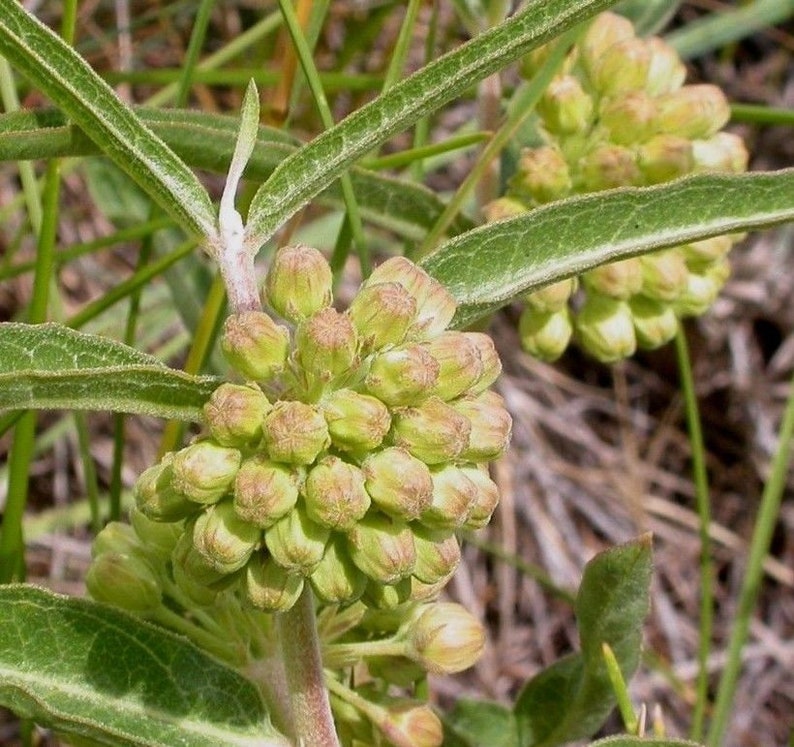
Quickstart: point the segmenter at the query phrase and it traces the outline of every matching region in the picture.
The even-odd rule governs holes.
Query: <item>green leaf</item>
[[[444,729],[444,747],[519,747],[516,719],[510,710],[495,702],[462,699],[455,702],[454,709],[443,715]]]
[[[197,377],[168,367],[155,358],[115,341],[75,331],[56,324],[31,325],[16,323],[0,323],[0,409],[59,409],[102,410],[198,421],[201,417],[201,408],[220,381],[213,377]]]
[[[537,675],[526,684],[519,695],[514,708],[522,747],[548,747],[591,736],[601,725],[614,706],[615,700],[601,652],[602,643],[607,642],[613,650],[626,680],[630,677],[639,663],[642,625],[648,610],[651,567],[650,534],[630,543],[602,552],[587,564],[575,605],[581,641],[581,653],[565,657]]]
[[[597,265],[663,248],[727,233],[770,227],[794,219],[794,168],[776,172],[733,175],[699,175],[648,188],[625,188],[575,197],[540,207],[518,217],[483,226],[451,239],[421,263],[426,270],[451,290],[460,305],[455,323],[462,327],[508,303],[511,299],[565,277],[578,274]]]
[[[247,229],[247,244],[258,249],[279,226],[360,158],[393,136],[462,93],[469,87],[517,58],[612,4],[615,0],[530,0],[524,9],[506,21],[424,67],[317,137],[279,165],[267,183],[260,188],[251,204]]]
[[[683,739],[671,738],[645,738],[633,736],[621,735],[598,740],[592,743],[589,747],[702,747],[701,743]]]
[[[215,212],[208,194],[195,175],[115,94],[112,90],[69,45],[31,15],[15,0],[0,0],[0,53],[67,114],[110,158],[133,178],[155,201],[190,233],[212,238],[216,235]]]
[[[14,585],[0,587],[0,704],[39,723],[83,739],[96,740],[99,744],[150,747],[216,747],[221,744],[254,747],[286,747],[288,743],[273,729],[265,707],[255,686],[181,637],[111,607],[80,599],[65,597],[32,586]]]

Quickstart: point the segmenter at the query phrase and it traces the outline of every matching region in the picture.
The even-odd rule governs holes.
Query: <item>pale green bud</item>
[[[394,520],[375,512],[369,512],[362,520],[355,525],[347,535],[347,547],[352,561],[368,578],[383,584],[393,584],[410,575],[415,567],[416,553],[412,533],[407,524]]]
[[[669,302],[679,297],[685,290],[687,286],[689,273],[682,253],[675,249],[671,249],[644,255],[640,259],[643,270],[643,283],[641,291],[643,295],[656,300]]]
[[[706,140],[696,140],[692,142],[694,162],[694,169],[699,172],[716,172],[739,173],[746,171],[748,166],[749,154],[742,138],[732,133],[724,132],[719,132]]]
[[[642,39],[634,38],[626,38],[610,46],[590,65],[589,74],[594,87],[603,95],[612,96],[644,88],[646,84],[651,60],[651,52]]]
[[[638,346],[645,349],[653,349],[661,346],[672,340],[677,331],[678,323],[675,313],[670,305],[641,296],[637,296],[628,301],[631,310]]]
[[[125,555],[140,554],[145,555],[146,551],[133,527],[118,521],[113,521],[106,524],[94,538],[91,547],[91,557],[95,559],[102,554],[112,552]]]
[[[547,285],[540,289],[524,296],[524,301],[534,310],[548,313],[562,310],[566,307],[570,299],[578,288],[578,278],[574,276]]]
[[[522,149],[516,173],[509,183],[510,192],[520,197],[524,196],[541,204],[565,197],[571,192],[572,184],[568,164],[560,149],[550,145]]]
[[[453,403],[453,408],[469,420],[471,429],[468,446],[460,453],[459,458],[464,460],[478,462],[496,459],[505,452],[510,442],[512,423],[511,417],[505,407],[504,400],[499,394],[493,391],[486,391],[475,397],[465,397]]]
[[[433,492],[431,502],[421,516],[421,522],[429,528],[445,530],[453,530],[459,528],[466,522],[477,495],[477,486],[458,465],[447,465],[432,470]]]
[[[312,467],[307,477],[303,490],[307,515],[314,521],[321,525],[335,530],[344,531],[348,530],[365,515],[371,504],[370,497],[364,486],[364,474],[361,469],[334,456],[328,456]]]
[[[537,106],[538,113],[542,118],[546,130],[556,135],[567,135],[584,131],[591,122],[594,108],[592,99],[584,90],[576,77],[569,75],[564,75],[553,79],[544,92]]]
[[[438,381],[441,368],[439,362],[420,344],[412,344],[406,346],[383,351],[374,355],[365,382],[368,392],[391,407],[405,406],[419,402],[429,397]]]
[[[339,604],[348,603],[361,597],[367,585],[367,578],[355,565],[351,559],[347,550],[345,539],[339,535],[333,535],[326,547],[324,555],[310,576],[312,586],[318,597],[324,602],[330,604]]]
[[[680,317],[693,316],[698,316],[706,312],[713,304],[730,273],[730,265],[726,259],[716,261],[700,272],[689,272],[687,286],[683,293],[673,302],[673,308]]]
[[[479,332],[467,332],[467,336],[469,340],[477,349],[483,369],[479,379],[470,388],[469,392],[472,394],[477,394],[489,388],[498,378],[502,371],[502,367],[500,359],[492,338],[487,334]]]
[[[431,393],[446,401],[456,398],[476,384],[482,376],[484,369],[477,344],[471,340],[468,333],[456,331],[447,331],[423,344],[424,349],[440,364],[439,376]]]
[[[458,603],[432,603],[418,608],[404,628],[407,646],[406,655],[418,663],[430,673],[437,674],[453,674],[469,668],[480,658],[485,646],[485,631],[480,621]]]
[[[315,569],[321,560],[330,536],[330,531],[310,519],[300,504],[268,529],[265,535],[265,543],[274,560],[285,569],[309,576]]]
[[[196,504],[174,489],[172,485],[173,469],[172,471],[173,454],[167,454],[159,463],[148,468],[138,477],[133,490],[137,508],[148,517],[156,521],[169,522],[183,519],[197,510]]]
[[[378,398],[346,389],[339,389],[328,394],[319,405],[327,423],[333,446],[338,449],[351,452],[370,452],[380,445],[390,429],[391,416],[387,407]]]
[[[724,93],[717,86],[709,84],[687,85],[658,99],[658,122],[662,131],[693,139],[709,138],[724,126],[730,118],[730,108]]]
[[[362,287],[351,303],[347,313],[357,331],[362,342],[362,346],[366,351],[377,350],[390,345],[397,345],[403,342],[411,326],[416,322],[417,301],[404,286],[397,282],[382,282],[373,284],[368,283]]]
[[[679,248],[688,266],[697,266],[707,264],[723,258],[727,255],[734,243],[734,239],[729,235],[721,235],[679,246]]]
[[[264,529],[269,527],[279,519],[293,509],[297,502],[299,491],[299,479],[295,471],[286,465],[277,463],[259,455],[246,460],[242,464],[235,479],[233,504],[235,512],[243,520]]]
[[[94,559],[86,575],[85,581],[87,589],[94,599],[138,614],[152,612],[161,606],[162,596],[159,580],[156,572],[146,560],[138,555],[119,552],[105,552]]]
[[[397,610],[409,601],[412,587],[410,576],[399,580],[392,584],[387,584],[380,581],[369,579],[361,599],[368,607],[380,610]]]
[[[669,134],[661,134],[655,136],[639,147],[638,154],[638,164],[646,183],[651,184],[663,183],[690,173],[694,167],[693,146],[692,142],[686,138]]]
[[[332,274],[329,264],[318,250],[301,244],[279,248],[274,256],[267,273],[264,289],[268,301],[274,310],[284,318],[294,322],[299,322],[325,307],[329,306],[332,300]]]
[[[222,383],[212,394],[203,409],[204,417],[212,437],[219,445],[233,447],[243,447],[250,446],[261,438],[263,417],[270,410],[271,405],[264,393],[253,387],[226,383]]]
[[[259,311],[249,311],[229,316],[226,320],[221,341],[221,348],[229,364],[244,377],[254,380],[268,380],[282,371],[289,351],[289,334],[286,328],[275,323],[269,315]]]
[[[643,142],[653,135],[658,129],[656,121],[657,110],[653,97],[641,90],[631,90],[617,98],[605,100],[601,108],[599,122],[609,130],[609,138],[612,142],[622,145],[628,145]]]
[[[417,560],[412,575],[425,584],[433,584],[444,579],[449,580],[459,564],[461,557],[460,546],[454,532],[432,530],[418,524],[413,529]]]
[[[171,562],[175,581],[180,588],[202,604],[212,602],[219,586],[229,577],[223,570],[217,570],[213,563],[197,550],[194,544],[194,536],[196,521],[190,521],[187,525],[172,551]],[[209,602],[201,601],[206,595],[201,592],[202,588],[212,592]]]
[[[411,576],[411,590],[410,601],[418,603],[425,603],[435,601],[450,581],[450,578],[444,578],[431,584],[423,582],[414,576]]]
[[[304,580],[300,575],[287,571],[263,553],[257,553],[248,562],[245,569],[242,585],[246,598],[253,607],[268,612],[281,612],[292,608],[303,590]]]
[[[433,486],[429,468],[424,463],[401,448],[390,447],[369,455],[362,464],[366,489],[374,503],[387,514],[408,521],[418,518],[431,501]]]
[[[470,507],[469,514],[463,526],[472,530],[481,529],[487,525],[499,502],[500,492],[496,483],[490,478],[487,467],[483,465],[462,465],[461,470],[477,487],[476,497]]]
[[[641,174],[634,151],[626,147],[610,144],[605,144],[594,149],[581,159],[579,166],[582,191],[591,192],[625,186],[637,185],[641,183]]]
[[[585,303],[576,316],[576,329],[579,341],[590,354],[603,363],[611,363],[633,355],[636,349],[636,340],[631,312],[626,302],[596,295],[588,297]]]
[[[604,12],[596,16],[577,45],[579,50],[581,63],[590,74],[596,62],[608,48],[620,41],[636,38],[633,25],[627,18],[611,12]]]
[[[532,356],[541,360],[550,362],[555,360],[563,354],[569,345],[573,332],[573,327],[570,311],[566,306],[557,311],[543,312],[527,306],[522,311],[519,321],[519,332],[522,348]]]
[[[135,533],[146,548],[163,560],[167,560],[170,556],[177,541],[184,530],[182,521],[170,522],[156,521],[148,517],[138,509],[134,508],[130,512],[130,520]]]
[[[263,425],[263,441],[271,460],[299,465],[308,465],[315,461],[318,455],[330,445],[330,438],[326,421],[319,409],[311,405],[297,401],[280,401],[275,403],[273,408],[266,416]]]
[[[454,459],[468,447],[471,425],[467,419],[439,398],[432,397],[419,406],[404,408],[394,413],[393,420],[394,445],[404,448],[414,456],[429,465],[439,464]]]
[[[234,573],[245,565],[253,552],[261,544],[262,533],[259,528],[243,520],[236,514],[231,500],[227,500],[210,507],[197,517],[193,532],[193,544],[197,552],[213,569],[222,574]]]
[[[650,37],[645,42],[647,47],[650,51],[651,55],[646,84],[646,91],[653,96],[657,96],[675,91],[683,85],[686,77],[686,68],[676,51],[659,37]]]
[[[312,378],[326,383],[347,372],[357,364],[358,336],[351,320],[348,316],[330,307],[319,310],[299,325],[295,335],[296,359],[301,368]]]
[[[583,273],[583,283],[587,290],[596,293],[621,300],[626,300],[640,291],[643,281],[642,265],[639,258],[634,257],[601,265]]]
[[[240,465],[242,454],[236,449],[221,446],[211,441],[207,440],[195,443],[174,454],[172,465],[172,487],[192,501],[203,504],[213,504],[229,492]]]
[[[528,208],[519,200],[509,197],[501,197],[485,205],[482,210],[485,221],[490,223],[522,215],[528,212]]]
[[[407,701],[389,706],[387,718],[379,724],[381,730],[390,742],[397,747],[439,747],[443,741],[443,727],[441,722],[429,706],[413,701]]]

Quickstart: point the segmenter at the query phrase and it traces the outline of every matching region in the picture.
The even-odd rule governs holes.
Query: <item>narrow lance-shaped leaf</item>
[[[15,323],[0,324],[0,409],[72,409],[122,412],[168,418],[199,421],[203,405],[220,382],[217,378],[192,376],[166,366],[159,360],[120,343],[97,336],[78,332],[56,324],[31,325]]]
[[[288,742],[274,730],[256,686],[183,638],[111,607],[81,599],[65,597],[32,586],[12,585],[0,588],[0,704],[55,730],[99,744],[150,747],[215,747],[220,744],[241,747],[287,747]]]
[[[518,217],[483,226],[451,239],[422,262],[424,268],[451,291],[460,305],[454,324],[463,326],[497,309],[519,295],[608,262],[722,234],[765,228],[794,219],[794,168],[776,172],[733,175],[699,175],[649,188],[626,188],[572,198],[540,207]]]
[[[216,234],[215,213],[208,194],[195,175],[167,146],[138,119],[134,113],[70,46],[30,14],[15,0],[0,0],[0,52],[36,86],[63,110],[111,158],[151,195],[157,204],[176,219],[189,233],[211,238]]]
[[[246,243],[258,249],[280,225],[363,155],[462,93],[469,87],[517,58],[612,4],[616,0],[531,0],[521,12],[423,68],[320,135],[281,164],[256,194],[249,209]]]

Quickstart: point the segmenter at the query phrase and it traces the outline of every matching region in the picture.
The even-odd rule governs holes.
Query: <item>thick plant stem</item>
[[[276,616],[276,627],[285,667],[291,702],[296,744],[302,747],[339,747],[327,691],[324,680],[312,591],[307,584],[293,608]]]

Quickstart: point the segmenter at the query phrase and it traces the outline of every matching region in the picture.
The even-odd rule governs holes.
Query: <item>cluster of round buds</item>
[[[265,301],[286,322],[282,325],[265,312],[249,311],[228,318],[220,346],[244,383],[224,383],[213,393],[205,407],[206,432],[184,449],[168,455],[141,475],[135,489],[138,511],[158,522],[179,522],[180,536],[172,552],[173,580],[200,604],[221,590],[235,587],[257,609],[276,612],[291,607],[308,582],[322,601],[341,605],[359,599],[374,607],[387,608],[433,596],[449,579],[461,558],[456,530],[485,526],[498,501],[498,488],[489,476],[486,465],[507,447],[512,423],[500,397],[488,389],[500,372],[500,362],[489,336],[446,330],[457,308],[449,292],[402,256],[390,259],[374,270],[344,313],[332,307],[331,270],[321,253],[307,246],[279,249],[272,262],[265,283]]]
[[[696,172],[744,172],[749,158],[742,140],[736,135],[720,131],[729,119],[729,107],[723,92],[714,85],[684,85],[686,69],[675,51],[659,38],[638,38],[630,21],[613,13],[599,14],[566,58],[562,71],[546,89],[537,107],[542,145],[523,150],[506,196],[492,203],[485,212],[489,221],[514,216],[555,199],[622,186],[650,186]],[[552,361],[564,352],[574,334],[583,348],[606,363],[632,355],[637,347],[655,348],[674,337],[679,318],[703,314],[711,305],[730,272],[726,256],[737,236],[720,236],[609,264],[528,295],[519,324],[523,347],[537,357]],[[524,73],[531,74],[546,53],[543,49],[526,59]]]

